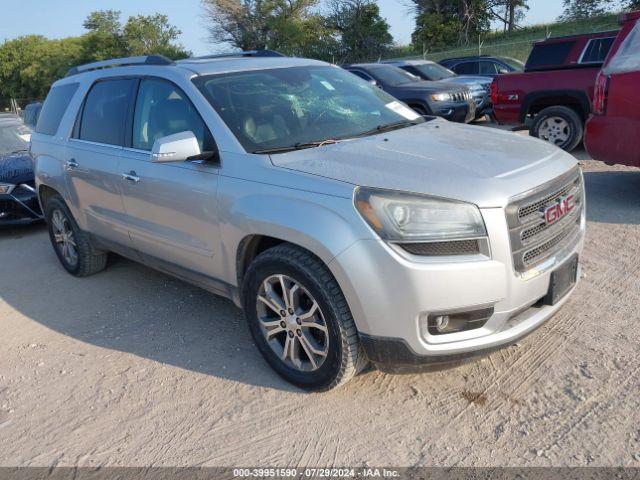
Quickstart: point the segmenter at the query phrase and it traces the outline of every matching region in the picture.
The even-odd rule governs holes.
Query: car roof
[[[391,60],[382,62],[380,63],[391,65],[417,65],[432,64],[436,64],[436,62],[430,60],[420,59],[408,59],[406,60]]]
[[[137,75],[170,71],[179,72],[188,77],[247,71],[306,66],[329,66],[330,64],[321,61],[303,58],[278,56],[229,56],[190,58],[173,62],[169,61],[165,63],[124,63],[128,59],[122,59],[123,63],[118,63],[118,59],[95,63],[98,68],[87,68],[94,64],[78,67],[86,69],[76,73],[73,69],[67,76],[55,82],[54,86],[77,82],[82,79],[87,78],[95,80],[105,77],[111,77],[121,75]],[[133,59],[143,59],[146,57],[133,57]],[[106,64],[103,68],[102,64]]]
[[[389,67],[393,67],[395,66],[387,63],[358,63],[356,64],[346,64],[341,67],[346,68],[364,68]]]

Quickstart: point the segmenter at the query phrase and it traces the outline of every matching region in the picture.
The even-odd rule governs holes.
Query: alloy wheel
[[[260,329],[267,343],[274,353],[287,365],[299,371],[306,372],[314,371],[321,367],[328,355],[329,343],[329,333],[324,316],[317,302],[309,292],[297,281],[289,276],[279,274],[270,276],[263,281],[257,294],[257,313]]]
[[[51,219],[51,225],[56,247],[69,266],[73,268],[78,264],[78,252],[75,237],[69,221],[61,211],[56,209],[52,214]]]

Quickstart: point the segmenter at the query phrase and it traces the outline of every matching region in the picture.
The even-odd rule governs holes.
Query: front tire
[[[357,330],[345,298],[338,284],[324,264],[310,253],[293,245],[283,244],[267,250],[259,255],[250,266],[245,276],[242,295],[244,310],[253,339],[266,360],[277,373],[292,384],[304,389],[314,391],[325,391],[345,384],[367,365],[366,356],[360,343]]]
[[[564,106],[552,106],[544,109],[537,114],[531,128],[531,135],[553,144],[564,150],[569,152],[575,149],[582,140],[584,131],[584,124],[581,118],[576,111],[571,108]]]
[[[61,197],[57,195],[49,198],[45,206],[45,216],[47,221],[49,234],[52,245],[60,262],[67,271],[74,276],[81,277],[90,276],[105,269],[107,262],[107,253],[96,250],[91,244],[87,236],[78,226],[70,211]]]

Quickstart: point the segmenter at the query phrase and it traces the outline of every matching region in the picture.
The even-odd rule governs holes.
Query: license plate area
[[[570,291],[577,282],[578,262],[578,255],[574,255],[574,256],[557,269],[552,272],[550,280],[549,290],[544,300],[544,305],[555,305]]]

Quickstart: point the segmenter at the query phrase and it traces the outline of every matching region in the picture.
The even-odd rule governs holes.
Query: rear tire
[[[106,267],[108,256],[106,252],[96,250],[91,244],[87,235],[78,227],[77,223],[62,198],[57,194],[48,199],[45,205],[45,216],[52,245],[60,262],[67,271],[74,276],[81,277],[92,275],[101,271]]]
[[[584,132],[584,122],[577,112],[571,108],[564,106],[552,106],[544,109],[537,114],[532,125],[530,132],[532,136],[539,138],[555,145],[564,150],[569,152],[575,149],[582,140]]]
[[[262,252],[251,264],[244,278],[242,294],[244,312],[253,338],[264,358],[277,373],[289,382],[303,389],[313,391],[325,391],[345,384],[367,365],[368,361],[359,340],[357,329],[343,293],[328,269],[319,259],[305,250],[289,244],[282,244]],[[307,316],[311,310],[315,312],[312,316]]]

